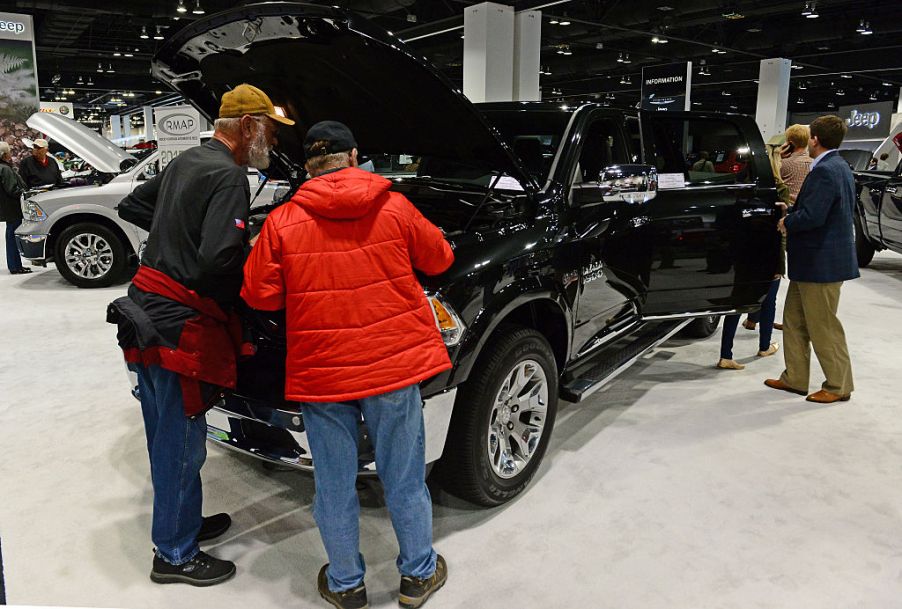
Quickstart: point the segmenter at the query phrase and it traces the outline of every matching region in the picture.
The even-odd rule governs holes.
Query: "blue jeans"
[[[15,271],[23,268],[23,266],[19,252],[17,248],[15,234],[16,229],[21,225],[22,219],[17,219],[6,222],[5,236],[7,265],[10,272]]]
[[[400,550],[396,563],[401,574],[421,578],[429,577],[435,572],[436,554],[432,547],[432,502],[425,480],[424,421],[418,384],[395,391],[344,403],[303,403],[304,423],[313,458],[316,489],[314,504],[314,514],[330,563],[327,574],[329,589],[336,592],[355,588],[363,582],[366,567],[359,549],[359,503],[356,487],[358,464],[358,421],[362,415],[367,424],[375,452],[377,471],[384,487],[385,499]]]
[[[200,551],[196,538],[202,524],[202,492],[200,472],[206,457],[206,420],[204,416],[189,418],[184,413],[179,375],[159,367],[130,364],[129,367],[137,373],[149,455],[154,494],[152,530],[152,540],[156,547],[156,553],[168,563],[178,565],[189,561]]]
[[[759,314],[749,314],[748,318],[759,324],[759,351],[764,351],[768,349],[771,342],[776,309],[776,299],[780,284],[780,278],[772,280],[770,288],[763,302]],[[724,359],[733,359],[732,347],[740,316],[736,315],[724,316],[720,355]]]

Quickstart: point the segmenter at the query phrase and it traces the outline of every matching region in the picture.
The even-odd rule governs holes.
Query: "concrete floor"
[[[669,342],[582,405],[563,404],[545,462],[526,494],[498,509],[477,509],[446,496],[435,496],[435,545],[449,560],[450,582],[428,605],[434,609],[468,607],[667,609],[786,608],[885,609],[902,606],[902,423],[898,396],[902,358],[902,257],[885,253],[844,289],[841,311],[849,340],[858,390],[850,403],[826,408],[764,387],[762,380],[781,371],[783,358],[755,359],[756,335],[739,328],[736,353],[749,366],[742,372],[715,370],[719,335],[697,343]],[[125,291],[123,286],[90,292],[69,287],[52,268],[27,276],[0,275],[0,529],[9,604],[141,608],[174,607],[326,607],[315,591],[315,575],[325,557],[311,513],[313,482],[302,474],[265,472],[258,462],[211,449],[204,472],[207,513],[229,511],[236,524],[211,552],[238,562],[239,575],[227,584],[208,589],[153,585],[149,580],[151,490],[139,407],[129,394],[113,327],[104,323],[105,304]],[[395,542],[387,515],[372,492],[363,492],[362,547],[370,565],[367,581],[372,607],[396,607]]]

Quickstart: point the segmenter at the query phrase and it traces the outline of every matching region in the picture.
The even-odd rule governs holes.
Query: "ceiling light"
[[[162,94],[162,91],[160,90],[155,90],[155,94],[158,95]]]
[[[600,50],[604,49],[604,43],[602,42],[597,42],[595,45],[596,50]]]
[[[844,96],[845,94],[843,89],[839,89],[836,91],[836,95],[839,96]]]
[[[567,26],[571,25],[571,22],[567,16],[566,15],[559,21],[559,25],[563,26]]]
[[[122,54],[119,50],[117,46],[114,52],[113,51],[113,56],[116,57],[120,57]]]
[[[864,22],[863,27],[865,28],[859,32],[863,35],[869,35],[873,34],[873,31],[871,30],[869,22]]]
[[[853,78],[852,75],[848,74],[841,74],[841,78],[847,79],[851,79]]]
[[[184,0],[179,0],[178,6],[176,10],[177,10],[178,13],[186,13],[187,9],[184,3]]]
[[[102,73],[104,72],[104,70],[101,64],[99,62],[98,65],[97,72]]]
[[[876,91],[875,91],[871,93],[870,98],[869,96],[870,101],[877,101],[878,97],[878,95]]]
[[[745,16],[741,13],[737,11],[733,10],[727,10],[722,13],[722,15],[725,19],[732,20],[739,20],[744,18]]]
[[[134,54],[131,52],[127,51],[122,55],[127,58],[132,57],[134,57]]]
[[[197,0],[195,8],[191,12],[196,15],[201,15],[205,14],[205,10],[201,7],[200,0]]]
[[[801,13],[801,15],[807,17],[812,14],[812,10],[811,3],[806,1],[803,9]]]
[[[729,91],[725,90],[722,91],[722,96],[731,96],[731,93]]]
[[[762,32],[762,28],[755,26],[751,27],[748,27],[746,31],[750,33],[758,33]]]
[[[108,64],[108,69],[105,71],[108,73],[115,73],[115,70],[111,64]]]
[[[674,10],[673,7],[666,5],[661,5],[657,7],[657,10],[664,12],[670,11]]]
[[[156,33],[153,37],[154,40],[161,40],[165,39],[161,32],[161,26],[157,25],[159,26],[156,26]]]
[[[696,102],[692,102],[692,105],[701,105],[701,102],[695,101]]]
[[[418,19],[416,15],[415,14],[409,13],[406,17],[407,22],[414,23],[416,23]]]
[[[94,85],[92,77],[89,76],[86,84],[89,86],[93,86]]]
[[[882,85],[885,86],[889,87],[893,85],[889,82],[882,82]]]
[[[817,13],[816,6],[816,2],[812,0],[810,11],[806,16],[806,18],[810,19],[814,19],[819,18],[819,14]]]
[[[79,76],[76,84],[84,84],[84,81],[82,76],[80,74]]]
[[[864,19],[860,19],[859,25],[856,29],[856,32],[861,33],[862,33],[866,30],[865,23]]]
[[[730,105],[730,109],[737,110],[738,110],[738,106],[734,105]]]
[[[142,39],[149,39],[149,35],[148,35],[146,30],[146,26],[142,26],[142,28],[141,33],[139,37]]]
[[[632,63],[632,62],[629,56],[629,55],[628,51],[627,53],[624,53],[623,62],[621,63],[628,64]]]
[[[791,68],[795,70],[799,70],[803,69],[803,66],[798,64],[793,64],[792,63]]]
[[[619,63],[623,63],[623,54],[624,53],[620,52],[617,61]]]
[[[802,82],[799,82],[798,87],[799,90],[807,90],[807,86],[806,83]]]
[[[557,25],[561,22],[556,18],[551,18],[549,22],[549,24],[553,25]]]

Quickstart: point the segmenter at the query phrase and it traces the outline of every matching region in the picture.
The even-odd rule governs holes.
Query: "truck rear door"
[[[779,215],[774,181],[761,135],[752,119],[744,116],[666,111],[640,113],[646,162],[656,166],[659,174],[658,196],[647,204],[643,220],[646,224],[644,247],[651,253],[647,297],[642,313],[646,316],[663,316],[727,311],[759,304],[779,267],[779,236],[775,228]]]
[[[901,160],[893,175],[887,180],[883,189],[880,210],[880,230],[884,241],[893,246],[898,251],[902,246],[902,174],[902,162]]]

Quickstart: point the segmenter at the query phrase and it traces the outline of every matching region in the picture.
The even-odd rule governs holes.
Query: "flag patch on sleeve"
[[[236,219],[234,220],[236,228],[243,230],[245,229],[245,221],[241,219]]]

